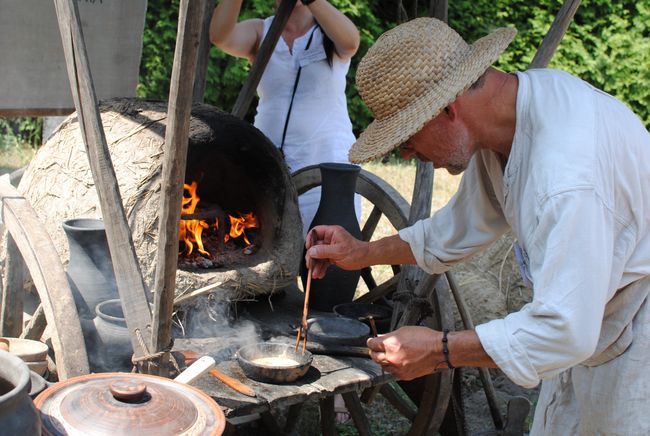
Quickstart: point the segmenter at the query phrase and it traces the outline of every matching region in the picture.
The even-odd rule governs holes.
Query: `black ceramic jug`
[[[319,225],[339,225],[346,229],[351,235],[359,239],[361,238],[361,231],[355,211],[354,197],[357,178],[361,168],[355,165],[339,163],[323,163],[319,165],[322,180],[320,204],[309,229]],[[310,300],[310,308],[323,311],[332,311],[333,307],[338,304],[352,301],[362,271],[347,271],[331,265],[327,270],[325,278],[311,281]],[[306,286],[307,272],[303,258],[301,271],[302,287]]]
[[[84,218],[68,220],[63,223],[63,228],[67,236],[70,254],[70,258],[67,270],[68,278],[79,314],[82,318],[91,319],[95,317],[95,307],[102,301],[119,298],[113,267],[110,255],[103,221],[96,219],[88,219]]]

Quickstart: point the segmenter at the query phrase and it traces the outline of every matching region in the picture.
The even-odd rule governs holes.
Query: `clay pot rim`
[[[96,218],[74,218],[63,221],[62,227],[66,230],[72,230],[80,232],[94,232],[100,230],[105,230],[105,225],[103,220]],[[81,222],[92,224],[92,226],[79,226]]]
[[[19,394],[23,391],[26,396],[31,388],[31,380],[30,376],[31,372],[25,362],[17,356],[3,350],[0,350],[0,360],[4,359],[8,359],[8,365],[0,365],[0,378],[11,384],[15,387],[1,396],[0,394],[0,404],[13,399],[19,398]],[[9,378],[16,378],[16,367],[18,367],[18,373],[17,382]]]
[[[118,297],[118,299],[111,299],[103,301],[97,304],[95,308],[95,312],[98,317],[111,322],[123,324],[126,326],[126,321],[124,317],[118,317],[111,315],[105,313],[100,310],[100,306],[102,308],[109,305],[115,304],[117,303],[121,308],[121,301]]]

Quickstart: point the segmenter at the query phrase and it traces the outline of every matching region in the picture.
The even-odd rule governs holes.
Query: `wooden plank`
[[[209,29],[212,13],[211,13],[214,8],[214,2],[211,0],[199,0],[203,5],[203,20],[198,40],[197,61],[192,100],[195,103],[203,103],[210,55],[211,43],[209,39]]]
[[[72,0],[54,0],[63,46],[70,85],[82,136],[88,155],[94,182],[97,190],[119,293],[127,325],[130,332],[135,357],[139,358],[147,355],[146,344],[151,344],[151,314],[149,304],[149,295],[143,280],[124,209],[114,169],[111,160],[97,104],[97,99],[92,79],[76,1]]]
[[[296,0],[281,0],[275,15],[266,36],[261,44],[250,70],[247,80],[244,84],[233,107],[232,114],[238,118],[243,119],[247,112],[251,104],[257,87],[268,62],[296,3]]]
[[[5,268],[6,273],[4,286],[2,289],[2,294],[0,318],[0,336],[14,337],[18,337],[22,331],[23,313],[23,289],[25,265],[19,250],[11,234],[7,234],[7,242]]]
[[[555,18],[547,34],[544,38],[531,63],[528,68],[544,68],[548,65],[568,28],[580,4],[580,0],[565,0],[565,1]]]
[[[79,318],[66,275],[57,252],[43,225],[38,219],[35,211],[13,186],[6,183],[0,183],[0,199],[2,203],[2,220],[17,246],[39,294],[47,322],[52,329],[52,345],[56,356],[58,376],[62,380],[75,376],[88,374],[89,370],[87,356]]]
[[[157,266],[154,284],[154,310],[151,348],[154,353],[169,351],[171,340],[171,323],[176,285],[176,276],[178,257],[179,226],[189,138],[189,124],[192,105],[192,92],[197,59],[197,50],[205,7],[202,2],[181,0],[179,8],[179,21],[176,46],[173,65],[167,114],[168,118],[165,139],[160,201],[157,255]],[[155,359],[158,375],[167,376],[169,356],[167,352]]]

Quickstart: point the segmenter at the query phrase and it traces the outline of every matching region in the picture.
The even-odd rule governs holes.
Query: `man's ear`
[[[454,101],[449,104],[448,104],[444,110],[445,113],[451,122],[455,121],[458,115],[458,105],[456,101]]]

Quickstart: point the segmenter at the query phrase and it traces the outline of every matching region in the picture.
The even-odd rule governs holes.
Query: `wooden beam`
[[[197,63],[193,91],[192,101],[195,103],[203,103],[207,78],[207,74],[210,54],[211,44],[209,36],[209,30],[214,2],[211,0],[199,0],[203,5],[203,18],[198,39],[199,44],[198,46]]]
[[[200,32],[205,8],[203,2],[181,0],[179,8],[179,18],[177,38],[172,72],[168,108],[168,119],[165,138],[158,235],[157,266],[154,288],[154,305],[153,330],[151,346],[155,353],[170,351],[171,335],[171,322],[176,286],[176,276],[178,257],[179,226],[189,138],[189,127],[192,104],[192,95],[197,59]],[[169,356],[166,352],[156,359],[158,375],[167,376]]]
[[[239,94],[232,111],[233,116],[243,119],[247,112],[253,99],[257,86],[268,62],[296,3],[296,0],[281,0],[274,19],[258,51],[249,73],[248,77]]]
[[[76,1],[72,0],[54,0],[72,95],[76,110],[82,137],[89,159],[90,167],[97,192],[104,222],[118,289],[127,325],[130,332],[135,358],[146,356],[148,352],[143,345],[151,343],[151,314],[149,304],[149,296],[143,280],[119,190],[119,187],[111,160],[99,112]]]
[[[448,22],[448,0],[430,0],[429,11],[429,16],[437,18],[445,22]]]
[[[52,330],[52,344],[57,362],[58,374],[61,380],[71,377],[89,373],[88,360],[80,322],[65,272],[53,243],[32,207],[12,185],[0,182],[0,199],[2,206],[2,220],[15,243],[38,292],[48,325]]]
[[[530,68],[545,68],[549,63],[566,32],[580,4],[580,0],[565,0],[565,1],[554,20],[548,32],[537,51],[529,67]]]

